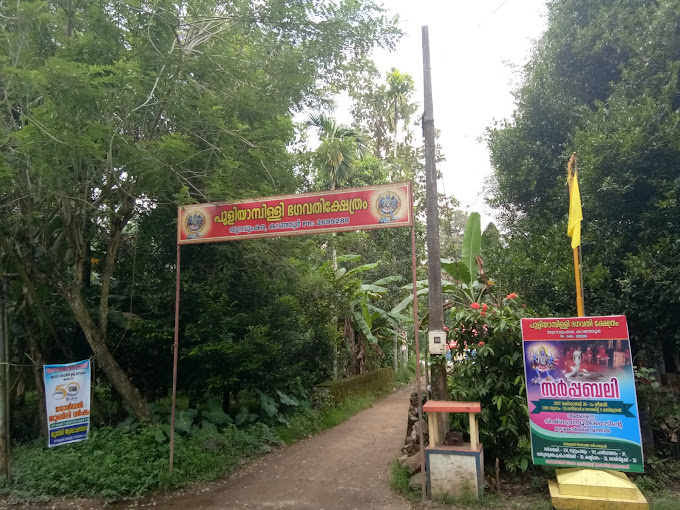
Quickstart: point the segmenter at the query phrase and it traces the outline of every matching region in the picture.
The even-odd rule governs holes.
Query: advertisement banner
[[[411,226],[413,221],[411,202],[411,183],[400,183],[311,193],[253,199],[234,202],[182,206],[178,208],[178,222],[177,243],[182,244],[238,240],[251,238],[274,237],[354,230]]]
[[[533,462],[538,465],[608,469],[643,473],[643,456],[634,377],[626,317],[619,315],[599,317],[521,319]]]
[[[85,360],[76,363],[56,365],[47,365],[43,366],[48,427],[48,447],[85,440],[88,436],[90,419],[90,360]]]

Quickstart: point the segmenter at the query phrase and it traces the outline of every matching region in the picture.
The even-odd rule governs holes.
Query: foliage
[[[377,262],[357,265],[350,268],[343,266],[333,270],[334,264],[326,262],[320,269],[321,273],[326,276],[334,288],[337,315],[342,324],[342,335],[347,356],[342,356],[341,363],[344,367],[343,373],[358,374],[384,365],[385,358],[383,346],[392,342],[396,331],[402,324],[412,321],[409,317],[387,310],[380,306],[382,302],[388,301],[391,293],[390,285],[403,279],[398,275],[390,275],[381,277],[369,284],[365,280],[365,273],[379,268],[381,264]],[[336,257],[335,262],[353,264],[361,261],[361,254],[344,254]]]
[[[415,355],[408,360],[408,363],[400,363],[398,370],[395,372],[394,377],[395,382],[400,385],[405,385],[410,383],[414,381],[416,372],[415,361]]]
[[[390,368],[380,368],[365,373],[335,380],[321,384],[320,386],[329,388],[331,394],[337,402],[342,402],[347,398],[354,395],[362,395],[366,394],[375,396],[379,396],[390,390],[394,387],[394,371]]]
[[[658,379],[656,370],[644,367],[636,366],[635,371],[636,389],[638,404],[641,409],[641,421],[644,416],[648,423],[642,422],[643,432],[643,445],[645,449],[645,456],[652,458],[658,456],[662,458],[677,459],[680,452],[678,445],[680,434],[680,395],[671,388],[662,386]],[[654,444],[645,444],[645,436],[650,434]],[[657,465],[662,468],[665,461],[658,459]],[[649,466],[653,467],[653,463]]]
[[[453,374],[449,379],[449,389],[452,400],[469,401],[480,401],[482,410],[480,420],[480,438],[489,459],[499,458],[503,460],[505,469],[510,472],[525,471],[529,465],[530,455],[529,431],[521,337],[520,318],[532,315],[531,311],[518,303],[516,295],[511,294],[503,300],[503,306],[473,303],[476,308],[453,308],[447,322],[450,328],[449,336],[456,344]],[[466,421],[462,420],[458,428]]]
[[[634,352],[644,351],[644,362],[663,371],[662,356],[669,369],[678,368],[679,329],[678,227],[680,216],[677,162],[680,95],[680,36],[675,28],[680,4],[677,0],[652,1],[560,0],[548,3],[548,29],[537,43],[517,93],[517,107],[511,119],[489,128],[488,140],[495,177],[490,202],[499,208],[507,234],[505,252],[498,257],[498,277],[544,314],[574,315],[573,267],[566,230],[569,196],[565,184],[567,159],[574,150],[579,157],[579,180],[584,216],[582,243],[585,308],[588,315],[626,313]]]
[[[314,128],[318,131],[321,142],[315,153],[316,164],[319,174],[318,182],[326,184],[332,190],[344,185],[349,181],[357,160],[363,157],[366,147],[367,141],[361,133],[355,130],[339,124],[322,113],[317,115],[311,115],[306,125]]]
[[[169,443],[160,425],[149,427],[140,427],[131,432],[113,428],[94,429],[87,441],[46,450],[41,440],[16,447],[13,452],[13,477],[8,481],[3,481],[1,490],[15,498],[34,498],[41,495],[64,496],[88,496],[111,500],[138,496],[150,490],[183,486],[197,480],[210,480],[222,475],[236,466],[239,459],[252,457],[266,451],[267,447],[279,441],[271,429],[260,423],[244,429],[229,426],[223,432],[205,431],[191,436],[177,435],[175,445],[175,467],[171,476],[167,470]],[[79,476],[73,476],[76,469]],[[126,469],[119,469],[124,464]]]
[[[0,5],[0,56],[2,103],[0,118],[0,206],[0,251],[14,262],[12,292],[17,301],[27,287],[32,307],[42,309],[35,296],[44,298],[53,322],[72,322],[53,326],[54,345],[41,337],[40,348],[47,362],[92,354],[125,405],[141,419],[151,419],[143,395],[158,396],[168,390],[167,349],[171,341],[176,205],[294,192],[304,188],[306,175],[297,150],[289,150],[298,139],[292,117],[299,108],[328,105],[331,92],[344,88],[374,45],[392,48],[400,30],[371,0],[330,2],[265,2],[143,1],[132,4],[98,1],[58,3],[30,1]],[[245,318],[231,308],[237,303],[261,305],[248,291],[255,290],[270,298],[258,316],[289,316],[306,305],[262,285],[243,285],[234,266],[219,282],[237,290],[223,297],[217,284],[194,300],[210,303],[220,322],[204,331],[184,321],[185,372],[191,389],[229,391],[240,383],[233,372],[200,388],[192,370],[204,360],[234,359],[228,366],[248,379],[255,371],[272,374],[270,353],[259,356],[273,335],[281,345],[286,336],[258,320],[247,331]],[[219,266],[220,255],[248,267],[251,257],[281,268],[291,257],[289,252],[265,253],[268,245],[261,243],[243,247],[183,252],[196,269],[184,289],[192,299],[207,270]],[[297,331],[292,340],[297,345],[313,343],[314,332]],[[204,351],[196,345],[200,335],[211,341]],[[195,317],[202,315],[198,307],[188,307]],[[64,349],[58,349],[60,338],[68,338]],[[324,366],[311,370],[315,378]],[[285,367],[297,365],[287,358]]]
[[[680,463],[675,459],[663,459],[656,456],[645,459],[645,473],[635,476],[634,481],[643,493],[648,494],[650,493],[658,495],[668,491],[670,487],[676,486],[680,479],[678,468],[680,468]]]
[[[411,476],[407,468],[402,466],[396,458],[391,465],[391,473],[390,486],[398,492],[405,495],[409,493],[409,484]]]
[[[372,394],[355,394],[347,397],[342,403],[324,406],[319,409],[314,409],[307,406],[303,406],[287,417],[288,425],[276,427],[276,434],[288,444],[335,426],[343,422],[355,414],[368,408],[374,403],[377,397]]]
[[[42,441],[29,442],[13,448],[12,479],[0,481],[0,494],[8,495],[12,500],[35,500],[45,496],[84,496],[112,500],[137,497],[146,492],[160,489],[167,490],[217,478],[231,471],[245,460],[266,453],[282,442],[290,443],[335,426],[372,405],[377,398],[393,387],[355,386],[341,403],[313,410],[308,402],[295,400],[279,392],[277,407],[286,406],[284,423],[272,427],[260,422],[252,424],[233,424],[229,415],[225,414],[216,400],[209,400],[199,409],[185,409],[178,412],[175,439],[175,463],[172,475],[167,472],[169,449],[169,426],[166,406],[156,404],[150,407],[164,423],[147,427],[130,417],[115,427],[94,428],[88,441],[47,449]],[[73,476],[73,469],[77,469],[78,476]]]

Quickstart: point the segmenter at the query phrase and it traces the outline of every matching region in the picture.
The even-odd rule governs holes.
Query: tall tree
[[[335,190],[338,186],[342,186],[350,180],[357,160],[363,157],[366,150],[367,142],[363,134],[358,131],[340,124],[323,114],[311,115],[307,123],[308,127],[315,128],[318,132],[321,144],[316,151],[317,168],[320,180],[327,184],[331,190]]]
[[[412,95],[414,91],[414,82],[412,77],[408,74],[399,72],[395,67],[387,75],[387,97],[389,105],[389,113],[387,111],[388,127],[393,133],[393,158],[397,157],[399,122],[402,121],[406,124],[409,122],[411,114],[415,111],[415,107],[410,101]]]
[[[290,164],[273,174],[267,162],[289,161],[286,146],[293,138],[291,110],[323,102],[376,43],[390,47],[400,32],[372,1],[293,3],[283,0],[226,3],[206,1],[111,3],[105,0],[72,2],[30,0],[0,4],[0,98],[0,208],[3,218],[0,231],[4,249],[23,261],[29,279],[49,285],[68,305],[104,373],[135,415],[144,421],[151,418],[144,399],[112,353],[109,331],[110,319],[122,311],[112,304],[112,292],[121,281],[114,277],[121,245],[133,233],[142,215],[164,203],[203,201],[294,189],[298,181]]]
[[[678,313],[680,298],[671,290],[680,286],[680,276],[675,265],[680,215],[678,177],[678,136],[680,97],[680,33],[677,29],[680,4],[677,0],[612,2],[605,0],[557,0],[549,3],[549,28],[538,43],[517,96],[517,108],[512,118],[488,131],[496,182],[492,200],[505,214],[511,263],[504,265],[505,278],[535,306],[556,314],[574,313],[573,271],[566,230],[568,196],[565,184],[565,165],[572,151],[578,152],[584,220],[583,250],[586,314],[627,313],[634,347],[652,363],[661,351],[671,363],[680,348]],[[662,310],[658,305],[660,299],[666,303]]]

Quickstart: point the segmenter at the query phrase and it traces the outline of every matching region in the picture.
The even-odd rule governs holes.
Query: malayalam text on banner
[[[45,365],[43,369],[47,412],[48,442],[48,447],[85,440],[88,436],[90,420],[90,360],[85,360],[76,363],[55,365]]]
[[[638,472],[643,472],[643,461],[638,410],[626,316],[619,315],[599,317],[522,319],[522,331],[533,462],[538,465],[565,466]]]
[[[411,200],[411,183],[403,183],[282,196],[215,204],[199,204],[178,207],[178,244],[186,244],[268,237],[273,237],[353,230],[412,226],[413,219]]]

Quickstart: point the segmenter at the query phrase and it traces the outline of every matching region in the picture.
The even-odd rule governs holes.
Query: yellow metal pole
[[[580,317],[585,317],[582,290],[580,268],[579,246],[573,249],[573,253],[575,274],[576,292],[577,314]],[[574,174],[576,171],[577,160],[576,153],[573,153],[568,164],[568,175],[569,195],[571,201],[572,186],[572,182]]]
[[[578,247],[573,249],[574,264],[575,272],[576,291],[576,295],[577,311],[578,317],[585,317],[584,310],[581,283],[580,270],[579,251]]]

